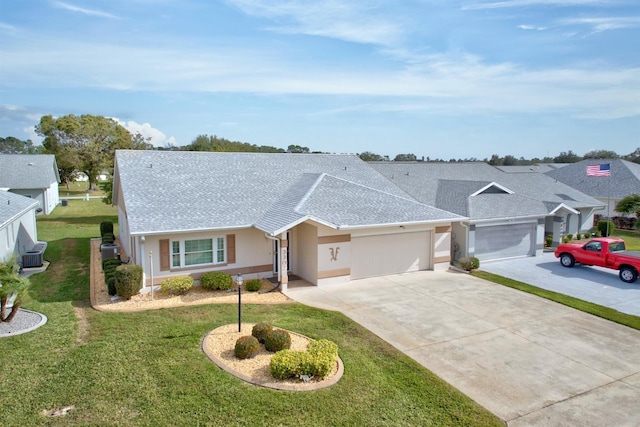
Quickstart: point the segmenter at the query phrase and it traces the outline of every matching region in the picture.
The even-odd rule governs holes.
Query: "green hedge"
[[[260,290],[262,283],[260,279],[252,279],[247,281],[244,287],[246,291],[251,292],[256,292]]]
[[[201,275],[200,282],[201,286],[205,289],[210,290],[227,290],[232,288],[233,282],[232,276],[228,274],[220,272],[207,272]]]
[[[320,340],[309,343],[307,351],[297,351],[285,349],[278,352],[272,357],[270,364],[270,370],[271,374],[274,378],[281,379],[295,378],[303,375],[309,377],[324,378],[332,372],[336,364],[338,355],[338,346],[334,343],[328,340]]]
[[[187,293],[193,286],[194,282],[193,278],[189,276],[176,276],[167,279],[161,282],[161,292],[166,294],[173,295],[183,295]]]
[[[116,267],[114,276],[115,280],[115,286],[117,294],[128,301],[133,295],[137,295],[142,287],[143,271],[141,266],[134,264],[124,264]]]

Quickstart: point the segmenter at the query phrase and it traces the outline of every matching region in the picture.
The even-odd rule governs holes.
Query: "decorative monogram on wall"
[[[338,254],[340,247],[337,247],[333,248],[329,248],[329,249],[331,256],[330,260],[333,261],[337,261],[338,255]]]

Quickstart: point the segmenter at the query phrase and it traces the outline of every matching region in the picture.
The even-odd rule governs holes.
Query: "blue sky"
[[[116,118],[127,128],[153,138],[154,145],[186,145],[202,133],[255,144],[281,147],[296,144],[322,151],[338,153],[374,152],[393,157],[400,152],[445,159],[512,155],[525,158],[553,156],[570,149],[579,154],[595,149],[609,149],[626,155],[640,146],[640,0],[355,0],[349,1],[267,0],[1,0],[0,5],[0,135],[40,141],[32,130],[42,115],[93,114]]]

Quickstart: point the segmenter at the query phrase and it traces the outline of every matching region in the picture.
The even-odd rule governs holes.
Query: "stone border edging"
[[[344,371],[344,366],[340,356],[337,357],[338,370],[331,378],[319,382],[311,383],[289,384],[267,381],[261,381],[248,376],[237,371],[231,368],[222,360],[209,351],[207,344],[209,338],[216,330],[229,325],[223,325],[209,332],[203,339],[201,345],[203,351],[216,365],[227,372],[244,381],[259,386],[278,390],[289,391],[311,391],[329,387],[337,383],[343,375]],[[292,334],[299,336],[312,341],[312,339],[303,335],[290,331],[286,331]]]
[[[40,316],[40,320],[36,323],[32,323],[28,326],[5,333],[0,333],[0,337],[8,337],[23,334],[37,329],[47,323],[48,319],[47,316],[41,313],[30,310],[19,308],[16,317],[21,313],[19,312],[28,313],[34,315]],[[9,329],[11,324],[9,323]]]

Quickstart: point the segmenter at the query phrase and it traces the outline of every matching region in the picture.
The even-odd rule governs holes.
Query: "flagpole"
[[[610,219],[611,221],[610,212],[610,202],[611,182],[611,168],[609,163],[609,165],[608,193],[607,214],[607,237],[609,237],[610,231],[609,233]]]

